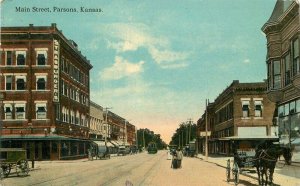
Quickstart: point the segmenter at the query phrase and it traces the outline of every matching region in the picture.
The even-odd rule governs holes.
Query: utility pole
[[[183,146],[183,140],[184,142],[183,137],[184,131],[182,129],[182,138],[181,143],[182,141],[182,148]]]
[[[206,108],[205,119],[205,133],[206,131],[205,139],[206,137],[205,146],[205,155],[207,161],[208,159],[208,135],[207,137],[208,132],[207,129],[208,125],[207,121],[208,117],[208,113],[207,109],[208,103],[208,99],[206,99],[206,103],[205,108]]]
[[[145,136],[144,135],[145,129],[143,129],[143,146],[145,150]]]
[[[190,117],[188,120],[189,125],[187,126],[189,127],[188,130],[189,131],[188,134],[188,142],[190,142],[191,138],[190,140],[191,136],[191,128],[192,120]]]
[[[189,144],[188,143],[188,124],[187,122],[185,126],[187,127],[185,127],[186,133],[186,137],[185,135],[186,140],[186,144],[185,145]]]

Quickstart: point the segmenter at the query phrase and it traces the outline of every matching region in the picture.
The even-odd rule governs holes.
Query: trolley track
[[[129,171],[123,171],[112,179],[107,181],[100,185],[106,186],[111,185],[116,182],[123,177],[127,175],[128,175],[132,174],[132,170],[133,171],[141,166],[140,162],[136,162],[137,164],[133,166],[131,166]],[[159,160],[163,155],[164,154],[157,156],[156,155],[152,157],[149,160],[149,162],[154,162],[151,166],[146,169],[148,169],[144,175],[142,176],[142,180],[140,181],[135,181],[134,185],[143,185],[144,181],[149,177],[151,172],[152,172],[154,167],[157,166],[158,166],[156,158],[157,159]],[[125,180],[128,181],[133,181],[131,180]]]

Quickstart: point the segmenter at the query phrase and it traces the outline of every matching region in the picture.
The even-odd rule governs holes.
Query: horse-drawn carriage
[[[27,151],[21,148],[0,148],[0,179],[1,179],[8,176],[14,167],[18,176],[24,176],[28,175],[29,169],[29,167],[27,159]]]
[[[93,156],[94,157],[101,159],[110,159],[110,154],[109,149],[105,142],[106,141],[94,141],[91,143],[91,147],[89,151],[89,159],[92,160],[93,160]]]
[[[232,173],[233,179],[236,186],[239,182],[239,174],[246,170],[257,170],[259,184],[267,184],[269,178],[269,182],[272,183],[274,170],[277,160],[279,156],[283,155],[287,163],[289,163],[291,158],[290,150],[288,148],[282,147],[279,145],[277,137],[250,138],[229,137],[228,140],[230,140],[233,153],[234,153],[234,158],[231,167],[231,162],[229,158],[227,161],[226,174],[227,182],[229,182],[231,173]],[[263,179],[265,175],[265,180]]]

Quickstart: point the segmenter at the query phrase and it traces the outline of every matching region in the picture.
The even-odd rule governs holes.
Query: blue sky
[[[111,111],[127,119],[139,128],[148,128],[161,135],[167,143],[180,123],[186,121],[190,117],[195,123],[203,113],[206,99],[214,100],[233,80],[240,80],[240,82],[259,82],[266,78],[266,67],[265,63],[266,49],[266,40],[261,28],[270,16],[276,2],[275,0],[179,0],[153,0],[149,1],[127,0],[120,1],[88,0],[1,0],[1,26],[27,26],[31,24],[38,26],[49,26],[54,22],[66,37],[75,41],[84,55],[90,60],[93,66],[91,73],[91,100],[105,107],[114,107]],[[100,13],[64,12],[15,12],[17,6],[30,8],[34,7],[47,8],[59,7],[64,8],[100,8],[104,11]]]

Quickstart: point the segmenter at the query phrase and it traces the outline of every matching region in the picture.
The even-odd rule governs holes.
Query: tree
[[[188,144],[190,140],[196,139],[196,124],[189,122],[191,123],[185,123],[183,122],[179,124],[179,129],[178,127],[172,137],[170,144],[171,145],[175,145],[179,146],[180,145],[182,147]]]
[[[138,142],[138,146],[139,148],[144,147],[146,148],[150,142],[155,142],[157,146],[158,149],[162,149],[166,148],[167,144],[160,138],[160,134],[156,134],[152,131],[146,128],[147,129],[139,129],[137,132]]]

